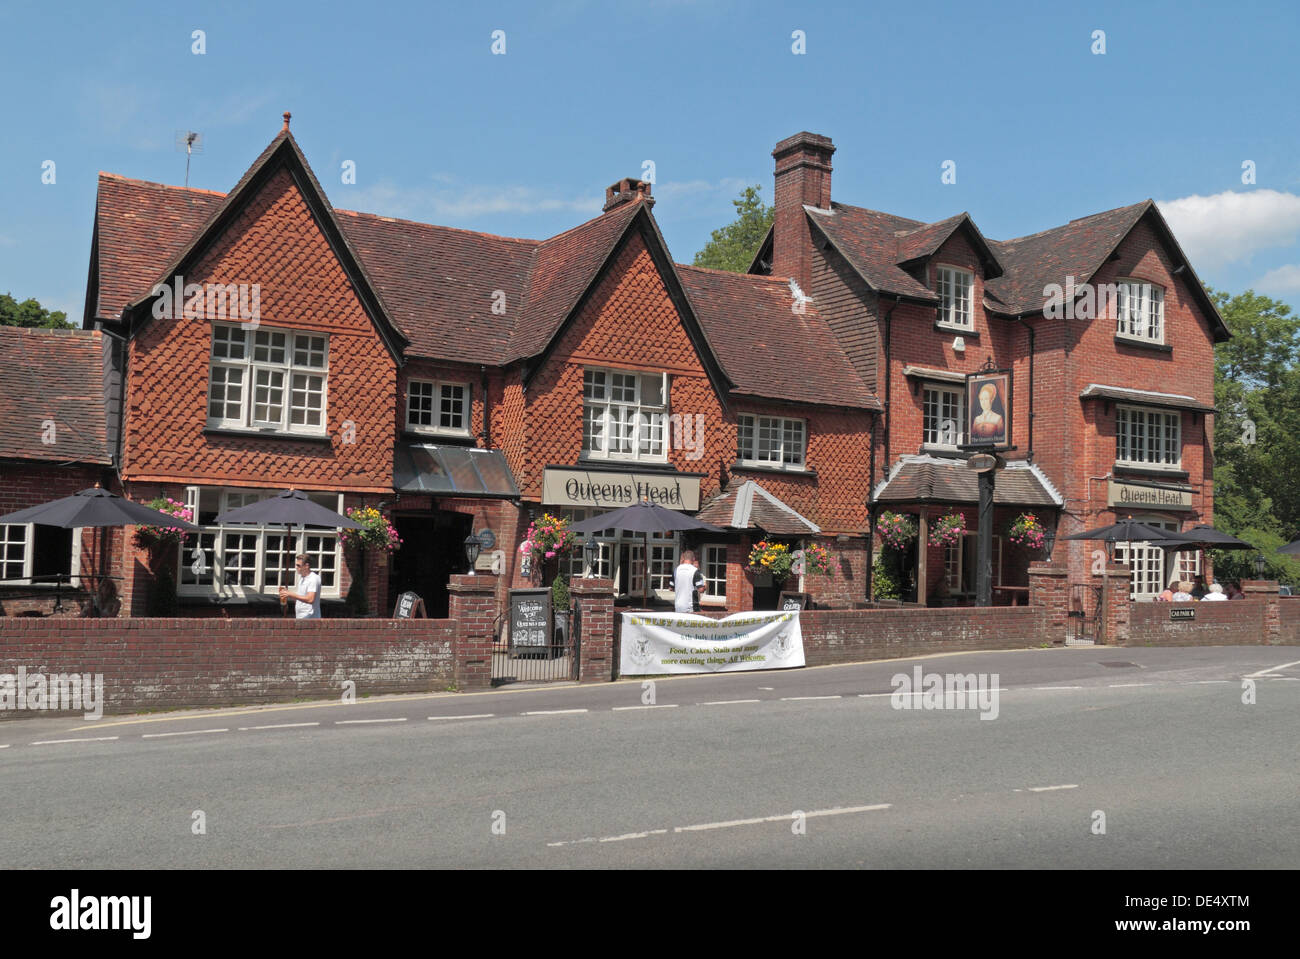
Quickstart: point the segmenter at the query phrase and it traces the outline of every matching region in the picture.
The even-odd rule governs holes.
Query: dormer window
[[[958,268],[947,266],[939,266],[936,275],[936,291],[940,297],[938,321],[939,325],[969,331],[974,330],[974,323],[972,303],[973,295],[974,277],[972,273]]]
[[[1118,335],[1158,344],[1164,344],[1163,332],[1164,322],[1163,289],[1151,283],[1135,279],[1124,279],[1117,282],[1116,309]]]

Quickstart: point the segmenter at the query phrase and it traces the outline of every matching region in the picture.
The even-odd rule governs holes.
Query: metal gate
[[[504,627],[497,633],[493,648],[491,671],[491,682],[493,686],[515,683],[566,681],[577,681],[579,665],[579,637],[580,627],[577,604],[563,615],[553,615],[549,635],[540,635],[536,630],[525,632],[517,637],[511,635],[509,615],[504,617]]]
[[[1071,584],[1066,622],[1066,644],[1094,643],[1097,638],[1097,628],[1101,611],[1101,587],[1086,584]]]

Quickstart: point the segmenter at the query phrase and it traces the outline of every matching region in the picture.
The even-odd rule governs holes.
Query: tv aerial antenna
[[[190,169],[190,159],[193,154],[203,154],[203,135],[197,132],[185,130],[176,132],[175,141],[176,149],[185,151],[187,156],[186,165],[185,186],[188,187],[188,180]]]

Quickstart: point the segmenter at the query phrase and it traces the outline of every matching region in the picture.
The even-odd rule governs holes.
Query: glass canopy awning
[[[465,447],[425,444],[398,443],[395,450],[394,487],[400,492],[419,492],[444,495],[469,496],[518,499],[520,494],[501,451]]]

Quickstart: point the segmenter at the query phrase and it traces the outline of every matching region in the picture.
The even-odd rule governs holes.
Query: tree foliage
[[[1268,567],[1265,576],[1300,586],[1300,563],[1275,553],[1275,549],[1300,535],[1300,499],[1294,478],[1300,475],[1300,323],[1289,306],[1249,290],[1236,296],[1208,290],[1234,338],[1216,346],[1215,423],[1215,527],[1253,544],[1264,554]],[[1221,551],[1215,555],[1215,571],[1218,579],[1254,578],[1253,553]]]
[[[18,303],[10,293],[0,295],[0,325],[34,328],[58,329],[69,327],[66,315],[63,311],[51,311],[44,309],[36,299],[30,298]]]
[[[750,186],[741,191],[739,199],[731,200],[738,214],[735,221],[713,232],[711,239],[696,255],[692,264],[696,266],[741,273],[747,271],[774,221],[774,207],[765,205],[759,195],[761,186]]]

